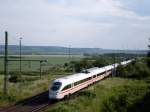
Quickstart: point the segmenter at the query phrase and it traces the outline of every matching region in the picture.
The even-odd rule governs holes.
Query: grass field
[[[62,65],[67,62],[73,61],[77,61],[83,58],[85,58],[81,55],[69,55],[71,56],[65,55],[24,55],[22,59],[25,60],[47,60],[47,64],[46,62],[43,67],[44,69],[48,69],[53,66]],[[40,63],[38,62],[22,61],[22,71],[28,72],[29,71],[39,71],[40,65]],[[20,62],[18,61],[16,62],[9,62],[9,71],[19,71]],[[0,58],[0,71],[3,71],[4,67],[4,62],[3,58]],[[9,58],[11,59],[15,59],[15,60],[18,58]],[[19,61],[19,58],[18,59]]]

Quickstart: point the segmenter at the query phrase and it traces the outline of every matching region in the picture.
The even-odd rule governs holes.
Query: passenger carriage
[[[119,64],[115,63],[117,64],[110,65],[100,68],[96,67],[85,70],[80,73],[72,74],[74,75],[67,76],[57,79],[53,81],[52,85],[49,90],[49,98],[52,99],[61,99],[70,95],[71,94],[72,94],[88,86],[109,76],[112,72],[113,69],[114,71],[114,67],[118,67]],[[133,61],[131,60],[127,61],[121,62],[121,65],[126,65],[131,62]]]

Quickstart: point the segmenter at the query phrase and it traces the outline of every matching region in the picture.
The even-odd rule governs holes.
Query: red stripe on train
[[[100,78],[101,76],[98,77],[97,78],[94,78],[88,81],[87,81],[73,87],[73,88],[69,88],[70,89],[65,90],[58,94],[62,94],[72,90],[83,85],[85,85],[85,84],[90,84],[97,81],[102,80],[104,77],[102,77],[101,79],[97,80],[96,79]],[[93,79],[96,80],[96,81],[93,81]],[[109,73],[110,74],[110,73]],[[81,88],[82,89],[82,88]]]

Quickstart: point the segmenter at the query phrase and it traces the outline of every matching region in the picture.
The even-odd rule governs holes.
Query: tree
[[[150,69],[150,45],[148,45],[149,50],[148,48],[147,59],[147,64]],[[150,39],[149,37],[149,41],[150,43]]]
[[[150,57],[150,45],[148,45],[149,50],[148,48],[147,58],[148,57]],[[150,43],[150,39],[149,37],[149,41]]]

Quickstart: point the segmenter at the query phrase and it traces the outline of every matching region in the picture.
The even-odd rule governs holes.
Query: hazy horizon
[[[130,1],[120,0],[11,0],[0,0],[0,44],[4,44],[4,32],[8,30],[9,36],[9,44],[18,45],[20,36],[23,37],[22,44],[26,46],[56,46],[69,47],[69,45],[73,48],[91,48],[114,49],[120,49],[143,50],[147,50],[148,39],[150,36],[150,1],[146,0],[134,0]]]
[[[117,49],[105,48],[91,47],[78,47],[64,46],[56,46],[58,45],[54,46],[42,45],[22,45],[22,47],[57,47],[70,48],[74,48],[72,49],[76,48],[74,49],[78,48],[81,49],[79,48],[84,49],[84,48],[87,49],[85,48],[94,49],[108,50],[120,50],[125,51],[123,50],[128,50],[141,51],[141,50],[144,51],[142,50],[146,51],[149,49]],[[19,47],[19,45],[12,44],[10,45],[8,46],[15,46]],[[4,46],[3,44],[2,46]]]

